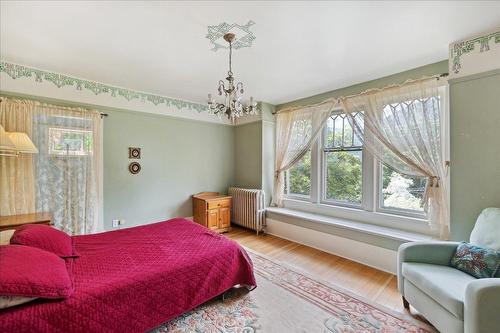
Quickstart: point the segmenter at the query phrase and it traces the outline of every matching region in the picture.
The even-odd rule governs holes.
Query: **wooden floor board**
[[[381,305],[402,313],[407,313],[402,305],[401,298],[397,290],[397,280],[396,276],[356,262],[272,235],[257,235],[252,231],[234,226],[231,232],[223,234],[256,252],[276,259],[318,278],[351,291]],[[412,310],[411,314],[420,319],[417,313]]]

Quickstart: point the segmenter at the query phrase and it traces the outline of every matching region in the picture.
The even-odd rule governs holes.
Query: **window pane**
[[[289,194],[293,194],[304,195],[309,196],[311,191],[311,155],[310,151],[304,155],[304,157],[291,168],[288,171],[288,183],[286,187]]]
[[[333,147],[334,135],[334,120],[331,118],[333,117],[329,117],[326,124],[325,139],[325,146],[328,147]]]
[[[383,207],[388,208],[393,208],[417,211],[418,212],[424,212],[424,211],[420,204],[425,188],[426,178],[422,177],[410,176],[398,173],[388,166],[383,165],[383,186],[382,190],[383,198]]]
[[[355,134],[352,126],[347,115],[342,113],[333,113],[328,119],[325,126],[323,147],[330,150],[356,147],[360,147],[362,144]],[[354,114],[354,117],[362,129],[363,127],[363,113],[359,112]]]
[[[326,172],[326,199],[330,200],[343,201],[351,203],[360,204],[362,199],[362,150],[356,150],[354,151],[341,151],[325,152]]]
[[[87,130],[64,128],[56,127],[58,128],[49,128],[49,154],[54,155],[68,155],[83,156],[92,154],[92,140],[93,142],[92,132]]]

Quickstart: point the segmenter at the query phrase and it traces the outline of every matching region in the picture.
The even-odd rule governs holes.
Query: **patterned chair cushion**
[[[458,247],[450,262],[450,266],[478,278],[490,278],[494,277],[500,265],[500,252],[492,249],[477,246],[467,243],[461,242]]]

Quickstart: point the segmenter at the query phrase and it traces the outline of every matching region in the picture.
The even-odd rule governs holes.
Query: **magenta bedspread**
[[[144,332],[172,319],[217,296],[236,285],[256,286],[252,264],[245,251],[236,243],[188,220],[179,218],[143,226],[97,234],[74,237],[76,249],[80,256],[76,259],[68,259],[75,289],[74,293],[69,299],[36,301],[0,311],[0,331],[5,332]]]

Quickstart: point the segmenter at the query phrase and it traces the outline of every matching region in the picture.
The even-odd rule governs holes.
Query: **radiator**
[[[251,229],[256,230],[257,234],[265,229],[265,194],[263,190],[255,189],[247,189],[234,187],[230,187],[228,193],[232,198],[232,202],[231,219],[232,223]]]

